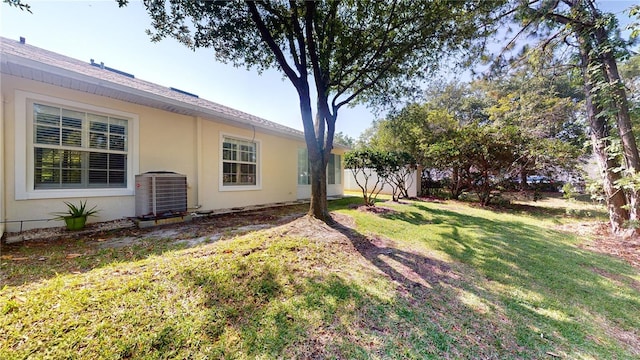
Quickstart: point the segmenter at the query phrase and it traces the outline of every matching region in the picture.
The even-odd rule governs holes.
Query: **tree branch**
[[[307,60],[306,47],[305,42],[304,33],[298,21],[298,7],[296,1],[290,1],[291,11],[291,18],[292,26],[294,34],[293,35],[298,43],[299,57],[296,62],[298,67],[298,71],[302,74],[307,74]]]
[[[288,63],[280,48],[275,41],[272,35],[263,20],[258,10],[255,2],[251,1],[244,2],[247,6],[253,20],[260,33],[263,40],[268,46],[275,56],[278,63],[283,71],[292,82],[298,91],[300,86],[299,82],[302,76],[298,76]]]

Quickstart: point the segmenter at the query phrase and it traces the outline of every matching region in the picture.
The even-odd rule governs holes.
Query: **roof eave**
[[[66,87],[73,90],[91,93],[72,84],[82,83],[91,84],[101,90],[110,90],[122,96],[120,98],[110,97],[138,104],[166,110],[165,106],[159,104],[168,105],[176,109],[174,112],[192,116],[196,116],[225,123],[229,125],[258,129],[262,132],[298,140],[304,140],[304,134],[294,129],[290,131],[283,131],[238,117],[234,117],[222,112],[196,105],[169,98],[156,94],[91,76],[26,58],[12,54],[2,53],[2,58],[0,62],[0,71],[3,73],[35,81],[46,82],[41,79],[36,79],[35,76],[29,77],[25,76],[25,72],[11,71],[15,69],[28,69],[41,72],[50,76],[57,76],[71,80]],[[51,85],[62,86],[60,83]],[[95,94],[102,96],[109,96],[102,94]],[[105,94],[109,91],[101,91]],[[143,99],[148,101],[139,101]]]

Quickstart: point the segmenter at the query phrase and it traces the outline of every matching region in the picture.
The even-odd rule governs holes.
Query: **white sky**
[[[10,7],[6,4],[0,5],[0,36],[18,40],[20,36],[25,37],[28,44],[36,46],[87,62],[92,59],[113,68],[133,74],[138,78],[169,87],[173,87],[196,94],[201,97],[302,131],[297,95],[292,85],[275,70],[258,75],[255,70],[247,70],[216,62],[211,50],[203,49],[194,52],[172,39],[166,39],[158,43],[152,43],[144,31],[150,27],[150,20],[141,2],[133,0],[127,7],[119,9],[115,0],[89,1],[47,1],[25,0],[31,6],[32,14]],[[361,132],[367,128],[376,117],[366,107],[340,108],[336,125],[337,129],[357,139]],[[638,1],[606,0],[600,2],[603,9],[617,13],[619,18],[627,16],[621,12]]]

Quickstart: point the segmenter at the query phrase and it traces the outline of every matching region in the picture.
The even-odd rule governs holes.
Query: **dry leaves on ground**
[[[572,233],[580,237],[587,237],[593,239],[580,245],[581,248],[596,252],[615,256],[623,259],[636,268],[640,269],[640,237],[636,236],[632,237],[627,237],[617,236],[612,234],[607,223],[599,222],[597,223],[587,223],[567,224],[560,227],[560,230]]]

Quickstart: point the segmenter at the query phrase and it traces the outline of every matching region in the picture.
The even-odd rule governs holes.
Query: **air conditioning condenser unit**
[[[169,172],[155,171],[157,172],[149,172],[135,176],[135,209],[136,217],[168,217],[187,212],[187,180],[185,175]]]

